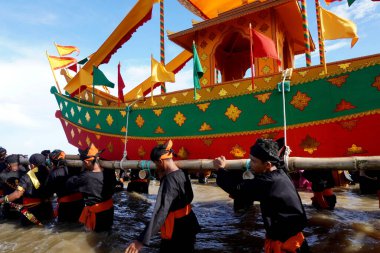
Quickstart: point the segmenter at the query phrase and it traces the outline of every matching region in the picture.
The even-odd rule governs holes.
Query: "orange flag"
[[[73,52],[77,52],[77,56],[78,55],[80,51],[77,47],[73,46],[66,46],[55,44],[58,51],[61,56],[64,56],[72,54]]]
[[[48,55],[48,59],[50,63],[52,69],[55,70],[56,70],[70,66],[73,64],[77,63],[77,61],[75,58],[69,57],[62,57],[52,56]]]

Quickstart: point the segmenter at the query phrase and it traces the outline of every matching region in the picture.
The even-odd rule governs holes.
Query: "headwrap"
[[[250,148],[250,154],[264,162],[268,161],[274,163],[279,163],[280,159],[278,155],[278,144],[274,141],[270,139],[257,139],[256,143]]]
[[[6,155],[7,151],[5,148],[1,147],[0,148],[0,157],[2,157]]]
[[[19,163],[19,159],[18,155],[13,154],[11,155],[10,155],[5,158],[5,162],[8,164],[10,164]]]
[[[42,153],[41,154],[45,156],[46,157],[48,157],[51,152],[49,151],[51,150],[44,150],[40,152]]]
[[[175,156],[174,150],[172,148],[173,144],[172,140],[170,140],[164,144],[161,144],[152,149],[150,156],[150,157],[152,161],[156,161],[173,158],[173,156]]]
[[[57,149],[55,150],[53,150],[49,155],[49,157],[51,161],[55,161],[64,160],[66,155],[64,151]]]
[[[91,161],[97,158],[104,150],[100,150],[100,151],[96,148],[94,144],[91,144],[90,147],[89,147],[84,150],[78,149],[79,154],[80,158],[80,160],[85,161]]]
[[[39,166],[44,165],[45,167],[46,163],[46,159],[44,155],[40,154],[33,154],[29,159],[29,163],[34,165],[38,167]]]

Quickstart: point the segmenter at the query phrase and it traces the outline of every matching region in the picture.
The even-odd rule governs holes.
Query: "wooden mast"
[[[165,29],[164,20],[164,0],[160,0],[160,60],[162,65],[165,66],[165,41],[164,27]],[[166,92],[166,87],[165,82],[162,82],[161,85],[161,94],[165,94]]]

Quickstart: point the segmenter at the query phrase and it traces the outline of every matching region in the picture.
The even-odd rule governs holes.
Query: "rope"
[[[287,170],[288,170],[288,166],[289,156],[291,151],[289,147],[287,145],[287,129],[286,112],[285,93],[285,86],[284,84],[287,76],[290,69],[286,69],[284,75],[283,74],[282,87],[282,94],[283,110],[284,128],[284,144],[285,148],[284,159],[284,165],[286,169]]]
[[[127,160],[127,147],[128,135],[129,119],[129,115],[131,111],[131,106],[133,105],[140,100],[140,98],[130,103],[126,108],[127,113],[126,122],[126,130],[125,134],[124,147],[123,156],[120,162],[120,168],[123,169],[122,166],[122,162]]]

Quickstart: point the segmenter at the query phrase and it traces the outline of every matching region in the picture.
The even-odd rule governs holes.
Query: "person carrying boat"
[[[137,239],[126,248],[125,253],[138,253],[144,245],[149,245],[150,239],[159,231],[161,231],[161,239],[160,252],[164,253],[181,252],[193,252],[196,236],[200,229],[198,221],[191,207],[191,203],[193,199],[193,192],[190,180],[188,175],[177,167],[172,158],[174,153],[171,139],[165,144],[161,144],[152,149],[150,156],[151,160],[155,163],[157,170],[157,175],[162,175],[155,205],[151,220],[146,226],[144,230]]]
[[[46,166],[46,161],[44,156],[40,154],[34,154],[29,158],[30,170],[26,174],[22,176],[18,185],[16,189],[11,194],[7,195],[0,199],[0,203],[4,203],[13,202],[19,198],[23,197],[22,205],[24,211],[27,211],[33,215],[37,219],[38,223],[45,221],[47,221],[53,217],[53,210],[52,205],[49,199],[45,189],[45,185],[49,174],[49,170]],[[33,222],[25,216],[22,216],[21,220],[21,224],[25,226],[33,224],[36,222]]]
[[[313,192],[312,205],[317,209],[324,209],[333,210],[335,207],[337,201],[336,196],[333,192],[332,188],[334,187],[334,179],[331,171],[327,170],[309,170],[303,172],[303,176],[312,183],[311,187]]]
[[[116,180],[115,171],[110,169],[103,169],[100,165],[99,160],[99,156],[102,152],[97,149],[92,143],[88,148],[84,150],[78,149],[80,158],[83,162],[84,170],[79,175],[70,177],[67,181],[66,186],[69,189],[75,189],[83,194],[85,205],[81,214],[79,221],[84,224],[88,230],[97,232],[108,231],[112,228],[114,217],[114,209],[112,197],[114,193]]]
[[[7,163],[6,165],[5,159],[7,155],[7,150],[5,148],[1,147],[0,148],[0,172],[1,172],[5,169],[7,168]]]
[[[80,168],[68,167],[66,163],[66,156],[64,151],[56,149],[49,153],[49,159],[51,163],[52,168],[49,175],[48,179],[46,183],[46,190],[52,196],[55,192],[57,196],[57,205],[55,209],[55,215],[58,216],[58,222],[78,222],[82,211],[84,207],[84,202],[82,193],[78,192],[77,189],[69,188],[66,185],[67,180],[72,176],[79,175],[80,171]]]
[[[253,201],[260,201],[260,205],[266,233],[265,248],[265,253],[299,252],[298,253],[309,252],[308,244],[304,237],[302,231],[307,222],[306,214],[300,198],[295,188],[290,179],[284,171],[275,167],[280,163],[280,159],[278,155],[278,146],[275,141],[267,139],[258,139],[254,145],[250,148],[250,166],[256,176],[252,179],[245,179],[241,184],[236,184],[230,180],[229,171],[224,170],[226,164],[226,160],[224,156],[219,157],[214,160],[214,166],[217,170],[217,184],[225,191],[233,196],[242,196]]]
[[[17,189],[21,177],[27,173],[25,168],[19,164],[19,159],[18,155],[13,154],[6,157],[5,161],[7,168],[3,170],[0,174],[0,183],[5,195],[9,195],[10,194]],[[16,209],[11,207],[9,203],[4,203],[2,210],[3,217],[7,219],[20,219],[20,213]],[[22,204],[22,198],[18,198],[20,199],[15,200],[14,203]]]

